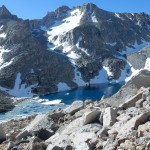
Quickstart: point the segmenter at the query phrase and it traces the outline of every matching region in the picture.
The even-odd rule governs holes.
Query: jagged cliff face
[[[150,39],[150,16],[143,13],[138,14],[122,13],[113,13],[105,11],[92,4],[87,4],[80,7],[78,7],[71,9],[65,6],[59,8],[53,12],[49,12],[43,19],[37,20],[25,20],[19,19],[11,14],[4,6],[0,8],[0,82],[1,90],[6,91],[11,94],[17,93],[17,96],[22,96],[23,92],[25,97],[33,93],[42,94],[59,91],[95,83],[117,82],[125,81],[127,77],[131,75],[133,71],[131,68],[132,63],[128,63],[127,59],[132,60],[125,54],[130,54],[139,50],[149,43]]]
[[[15,19],[9,16],[4,19],[0,19],[0,29],[1,27],[0,36],[0,65],[0,80],[1,90],[6,91],[12,95],[16,93],[19,97],[23,95],[26,96],[26,94],[31,94],[31,89],[33,86],[33,92],[43,94],[41,93],[46,93],[52,91],[57,91],[57,84],[61,82],[67,83],[69,87],[70,86],[77,86],[72,81],[74,77],[73,73],[73,69],[72,65],[68,59],[68,58],[56,53],[47,50],[47,43],[46,38],[42,34],[44,33],[38,33],[38,36],[33,34],[31,30],[29,25],[29,21],[24,21],[20,19]]]

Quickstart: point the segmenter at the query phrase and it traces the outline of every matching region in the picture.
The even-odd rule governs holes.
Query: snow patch
[[[5,67],[10,65],[13,61],[13,60],[12,58],[10,62],[4,62],[3,58],[3,54],[6,53],[10,52],[10,50],[6,49],[3,48],[5,47],[0,46],[0,71],[2,68],[6,68]]]
[[[44,105],[57,105],[64,104],[60,102],[63,100],[52,100],[54,101],[49,101],[41,103]]]
[[[61,82],[57,85],[58,89],[58,92],[62,91],[66,91],[72,89],[65,83]]]
[[[33,95],[32,91],[31,93],[31,88],[37,85],[32,85],[28,87],[26,87],[26,84],[21,84],[21,73],[18,73],[16,78],[14,88],[10,90],[2,87],[0,87],[0,90],[4,91],[13,96],[20,97],[32,97]]]
[[[8,62],[4,63],[0,66],[0,70],[8,66],[13,63],[14,58],[12,59]]]
[[[78,59],[80,57],[76,52],[72,51],[68,54],[67,55],[68,57],[74,59]]]
[[[90,80],[90,84],[97,84],[104,83],[108,83],[108,76],[107,72],[103,67],[99,72],[99,74],[92,79]]]
[[[78,41],[76,45],[77,48],[83,52],[88,56],[90,56],[90,55],[85,48],[81,48],[79,45],[79,44],[82,39],[82,37],[79,37]]]
[[[110,72],[109,67],[102,66],[104,67],[99,71],[99,75],[97,76],[95,76],[95,78],[90,80],[90,84],[95,84],[106,83],[110,82],[111,83],[115,83],[124,82],[126,79],[130,74],[129,72],[128,74],[128,69],[130,69],[130,66],[127,64],[125,68],[122,70],[121,75],[118,80],[114,80],[114,79],[110,81],[108,81],[108,77],[111,76],[112,76],[112,72]]]
[[[125,81],[127,82],[133,77],[137,75],[141,70],[146,69],[149,71],[150,71],[150,58],[147,58],[145,63],[145,67],[137,70],[133,68],[133,67],[129,62],[128,64],[130,65],[131,71],[131,75],[128,77],[127,77]]]
[[[45,26],[41,26],[41,30],[46,31],[47,31],[47,27]]]
[[[146,69],[150,71],[150,58],[147,58],[146,61],[144,69]]]
[[[130,71],[130,67],[128,63],[123,70],[122,69],[121,75],[117,81],[118,82],[122,82],[126,81],[126,80],[131,74],[132,73],[127,71]]]
[[[120,19],[123,20],[124,20],[120,15],[119,13],[115,13],[115,16]]]
[[[137,75],[142,69],[137,69],[137,70],[133,68],[133,67],[128,61],[128,65],[129,65],[131,69],[130,68],[131,72],[130,76],[128,76],[125,80],[125,82],[129,82],[127,81],[131,80],[131,78]]]
[[[119,14],[117,13],[115,13],[115,16],[119,18],[121,18]]]
[[[59,44],[59,35],[61,35],[73,29],[78,26],[79,26],[81,18],[82,18],[83,14],[79,9],[74,9],[76,10],[73,10],[67,18],[62,20],[63,21],[59,21],[55,22],[55,23],[51,29],[50,27],[50,30],[46,33],[50,36],[48,38],[50,42],[54,44],[55,46],[59,46],[60,42]],[[58,36],[57,40],[52,39],[56,36]]]
[[[106,70],[106,71],[108,75],[108,76],[112,76],[112,71],[111,73],[109,67],[103,66],[104,70]]]
[[[3,25],[0,26],[0,31],[2,31],[3,27]]]
[[[74,76],[73,82],[75,82],[78,86],[82,87],[80,86],[85,86],[89,84],[87,83],[82,79],[82,75],[81,74],[78,70],[77,66],[76,65],[72,65],[74,66],[74,72],[75,78]]]
[[[138,44],[136,41],[135,44],[134,43],[133,48],[129,47],[126,48],[126,51],[120,52],[121,55],[134,53],[139,51],[145,47],[145,46],[149,44],[149,42],[143,41],[143,43],[142,44]]]
[[[96,17],[97,16],[93,16],[91,17],[92,21],[92,22],[97,23],[98,23],[98,21]]]
[[[3,54],[5,53],[7,53],[11,50],[5,49],[3,48],[5,47],[0,46],[0,66],[3,62]]]
[[[1,33],[0,36],[0,38],[4,38],[5,39],[6,38],[6,34],[5,33]]]

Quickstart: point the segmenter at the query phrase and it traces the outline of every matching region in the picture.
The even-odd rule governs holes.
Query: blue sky
[[[116,12],[144,12],[150,14],[150,0],[0,0],[0,6],[4,5],[14,14],[24,19],[36,19],[41,18],[46,15],[47,12],[50,11],[54,10],[60,6],[65,5],[69,6],[69,7],[81,5],[85,3],[89,3],[90,2],[95,4],[101,8],[109,11]]]

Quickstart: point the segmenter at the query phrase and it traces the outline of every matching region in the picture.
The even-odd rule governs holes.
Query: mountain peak
[[[97,8],[98,8],[95,4],[91,3],[87,3],[83,5],[84,9],[89,10],[93,10]]]
[[[55,12],[64,12],[64,13],[70,10],[70,8],[69,7],[64,5],[65,6],[62,6],[56,9]]]
[[[92,3],[87,3],[85,4],[81,7],[83,11],[90,13],[95,12],[95,13],[98,12],[96,13],[100,14],[106,13],[109,12],[100,8],[96,5]]]
[[[60,7],[55,10],[55,14],[56,14],[58,20],[64,19],[67,15],[69,10],[72,10],[67,6],[62,6]]]
[[[1,8],[0,6],[0,17],[1,19],[12,18],[12,15],[8,9],[7,9],[3,4]]]

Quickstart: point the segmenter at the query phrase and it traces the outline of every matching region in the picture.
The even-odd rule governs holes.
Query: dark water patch
[[[100,100],[103,95],[107,96],[105,97],[110,97],[114,94],[120,89],[123,84],[124,83],[120,83],[116,84],[106,84],[96,85],[92,85],[89,87],[75,89],[70,91],[57,93],[51,94],[44,96],[42,96],[39,98],[53,100],[58,99],[62,99],[62,102],[68,105],[69,103],[70,105],[73,101],[78,100],[83,100],[83,101],[87,99],[92,99],[93,101]]]
[[[56,93],[47,95],[46,96],[42,96],[38,99],[34,100],[35,99],[26,100],[18,104],[12,111],[5,113],[1,113],[0,116],[0,122],[6,120],[15,119],[23,117],[30,115],[41,113],[45,113],[49,112],[58,108],[64,108],[71,104],[73,101],[77,100],[81,100],[92,99],[93,101],[100,100],[103,95],[104,95],[107,97],[109,97],[116,93],[121,87],[123,84],[124,83],[119,83],[117,84],[107,84],[95,85],[91,85],[91,87],[81,88],[69,91]],[[65,105],[53,105],[55,106],[49,105],[44,105],[38,102],[39,99],[46,99],[50,101],[54,100],[61,99],[63,104]]]

